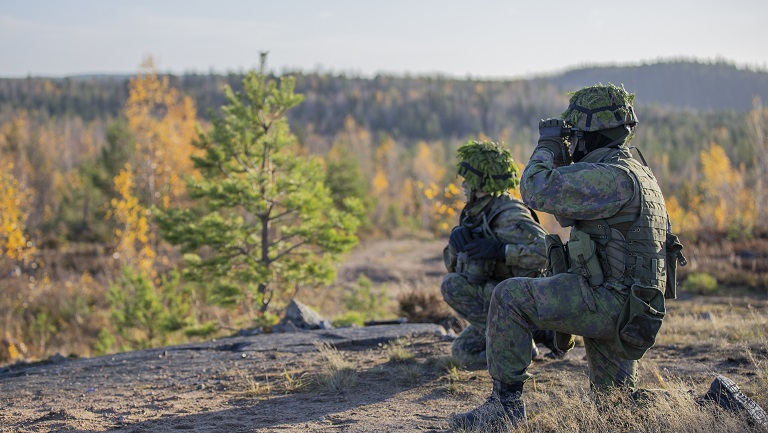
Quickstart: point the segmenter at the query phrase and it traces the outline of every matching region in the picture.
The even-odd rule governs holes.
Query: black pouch
[[[666,287],[664,295],[665,299],[676,299],[676,290],[677,282],[676,278],[677,270],[677,265],[683,266],[687,265],[687,261],[682,252],[683,246],[679,240],[678,236],[670,232],[667,232],[665,244],[666,250],[666,264],[667,268]]]
[[[546,272],[546,276],[551,276],[567,272],[569,267],[567,250],[567,246],[563,244],[559,234],[549,234],[545,236],[545,244],[547,257]]]
[[[619,317],[617,329],[616,341],[621,352],[625,354],[627,359],[636,360],[641,358],[649,348],[655,344],[656,337],[661,327],[663,319],[666,313],[663,293],[654,287],[647,287],[636,284],[631,287],[624,309]]]

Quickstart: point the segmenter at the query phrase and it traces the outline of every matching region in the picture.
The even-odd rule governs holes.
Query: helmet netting
[[[519,183],[517,166],[509,151],[497,143],[489,141],[471,141],[459,147],[458,152],[459,162],[457,166],[458,174],[462,176],[466,185],[475,190],[494,194],[504,192],[517,187]]]

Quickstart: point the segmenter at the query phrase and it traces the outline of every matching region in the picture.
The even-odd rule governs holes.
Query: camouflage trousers
[[[470,284],[465,277],[457,273],[450,273],[444,276],[441,286],[441,292],[446,303],[454,309],[458,315],[469,323],[454,341],[452,345],[452,355],[456,357],[475,356],[486,350],[486,331],[490,301],[492,293],[499,281],[490,280],[484,284]],[[553,351],[554,345],[554,332],[534,329],[532,333],[533,341],[529,339],[528,350],[535,352],[535,342],[543,344]]]
[[[486,325],[491,295],[498,281],[491,280],[483,284],[470,284],[465,277],[457,273],[449,273],[442,278],[441,291],[444,300],[462,319],[466,320],[469,324],[452,343],[452,355],[457,357],[462,356],[475,356],[486,349]]]
[[[526,371],[532,360],[528,342],[532,337],[531,328],[545,329],[583,336],[588,363],[590,381],[593,388],[602,389],[612,386],[624,386],[634,389],[637,377],[637,361],[623,359],[614,348],[614,341],[617,319],[624,305],[628,290],[619,290],[601,286],[592,289],[583,277],[565,273],[546,278],[514,278],[506,280],[497,285],[492,295],[489,310],[487,336],[487,355],[489,372],[492,377],[504,383],[524,382],[532,376]]]

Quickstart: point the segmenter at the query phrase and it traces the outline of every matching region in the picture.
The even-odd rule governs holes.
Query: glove
[[[566,127],[565,123],[562,119],[558,118],[551,118],[544,120],[540,120],[539,125],[540,138],[558,138],[562,139],[563,135],[563,131]]]
[[[544,148],[553,153],[554,157],[554,164],[559,166],[568,165],[572,162],[568,151],[563,140],[563,132],[566,127],[565,123],[562,119],[556,118],[551,118],[544,120],[540,120],[539,125],[540,136],[537,148]]]
[[[472,240],[472,235],[471,231],[467,228],[463,226],[457,226],[451,231],[449,238],[449,244],[458,252],[463,252],[467,243]]]
[[[490,259],[498,259],[500,260],[505,259],[505,249],[506,245],[489,238],[481,238],[473,240],[466,245],[465,251],[467,252],[468,258],[477,260]]]

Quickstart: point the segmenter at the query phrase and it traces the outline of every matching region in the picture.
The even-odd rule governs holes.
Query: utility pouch
[[[570,261],[571,270],[581,275],[588,280],[590,286],[595,287],[604,282],[604,274],[598,257],[596,253],[596,245],[586,232],[576,230],[572,230],[568,244],[568,254]]]
[[[667,268],[666,287],[664,295],[665,299],[676,299],[676,289],[677,283],[676,276],[678,263],[682,267],[687,265],[687,260],[682,253],[683,246],[680,242],[678,236],[670,232],[667,232],[665,244],[666,250],[666,264]]]
[[[469,259],[466,252],[462,252],[458,254],[457,261],[456,272],[465,277],[470,284],[485,284],[493,275],[496,262],[495,260],[477,260]]]
[[[567,246],[563,244],[559,234],[549,234],[545,236],[545,244],[547,257],[546,272],[547,277],[567,272],[569,267],[567,252]]]
[[[661,327],[663,318],[666,314],[664,296],[658,289],[635,284],[631,288],[624,308],[618,319],[616,341],[620,353],[624,353],[627,359],[636,360],[641,358],[649,348],[655,344],[656,337]]]

